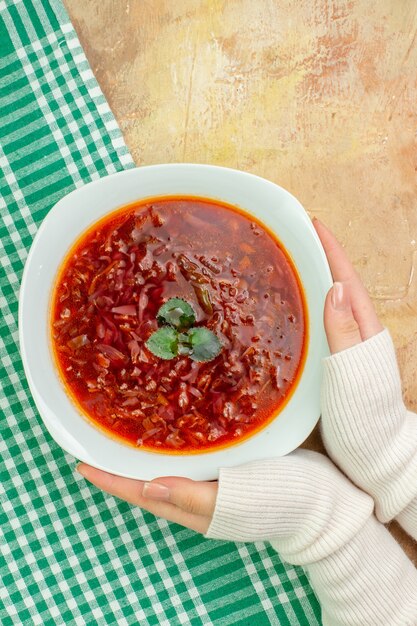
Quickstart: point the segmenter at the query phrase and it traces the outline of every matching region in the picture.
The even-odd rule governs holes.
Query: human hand
[[[303,565],[321,560],[349,541],[372,514],[373,504],[372,499],[352,485],[327,458],[317,452],[298,450],[286,456],[220,470],[219,487],[213,482],[195,482],[184,478],[168,477],[159,478],[149,483],[118,477],[93,468],[83,463],[77,468],[86,478],[98,487],[154,514],[202,533],[211,538],[241,541],[274,540],[274,546],[287,561]]]
[[[322,432],[325,446],[330,456],[347,475],[359,486],[373,496],[376,506],[376,513],[381,521],[386,522],[400,513],[417,494],[417,420],[415,415],[407,412],[402,399],[401,384],[394,348],[388,332],[379,321],[367,292],[340,244],[323,224],[315,220],[314,225],[325,250],[335,282],[326,299],[324,317],[326,332],[332,356],[325,360],[322,390]]]
[[[110,494],[137,506],[157,516],[179,524],[200,533],[205,534],[210,524],[214,511],[218,487],[217,482],[199,482],[180,477],[162,477],[148,482],[120,477],[95,468],[84,463],[80,463],[76,468],[78,472],[97,487]]]

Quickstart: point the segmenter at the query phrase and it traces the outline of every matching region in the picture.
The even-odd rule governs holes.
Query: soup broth
[[[306,312],[301,285],[293,264],[280,242],[254,218],[235,208],[209,199],[186,197],[166,197],[130,205],[105,217],[88,229],[73,246],[60,269],[53,292],[51,312],[51,337],[56,363],[67,392],[86,417],[109,434],[141,448],[167,453],[196,453],[238,443],[266,425],[279,411],[290,396],[302,369],[306,339]],[[162,304],[173,297],[185,299],[193,308],[196,316],[195,326],[205,326],[217,336],[222,346],[220,354],[210,362],[196,362],[184,354],[167,361],[157,357],[144,344],[158,328],[157,313]]]

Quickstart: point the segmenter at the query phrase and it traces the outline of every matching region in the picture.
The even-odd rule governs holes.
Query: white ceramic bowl
[[[217,477],[219,466],[232,466],[254,460],[287,454],[301,444],[314,428],[320,413],[321,360],[328,352],[322,321],[324,298],[331,284],[331,276],[323,250],[309,218],[300,203],[284,189],[262,178],[236,170],[206,165],[170,164],[143,167],[115,174],[86,185],[70,193],[55,205],[43,222],[35,238],[26,263],[20,292],[19,319],[20,346],[27,379],[39,412],[49,432],[60,446],[75,457],[98,468],[123,476],[148,480],[161,475],[181,475],[196,479],[212,479]],[[57,271],[67,251],[80,234],[105,214],[131,202],[149,197],[181,194],[214,198],[239,207],[252,214],[277,234],[295,262],[304,288],[308,310],[309,336],[305,366],[297,387],[290,400],[275,420],[252,437],[239,444],[216,451],[193,455],[170,455],[143,451],[114,440],[96,428],[78,412],[66,393],[53,363],[48,330],[48,314],[52,288]]]

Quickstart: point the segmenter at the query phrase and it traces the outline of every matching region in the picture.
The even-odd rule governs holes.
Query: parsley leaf
[[[178,334],[176,330],[169,326],[164,326],[156,331],[150,336],[145,345],[155,356],[165,360],[170,360],[178,355]]]
[[[205,362],[210,361],[217,357],[223,347],[214,333],[205,327],[191,327],[196,320],[195,312],[190,304],[181,298],[171,298],[161,306],[157,314],[157,321],[161,327],[149,337],[145,345],[157,357],[168,360],[178,356],[188,356],[196,362]]]
[[[162,305],[157,314],[157,320],[160,325],[167,324],[180,330],[189,328],[196,320],[195,312],[189,303],[180,298],[172,298]]]
[[[222,346],[217,336],[210,330],[204,327],[197,327],[189,329],[188,336],[192,351],[190,355],[189,355],[191,359],[197,362],[206,362],[212,360],[218,356],[222,348]]]

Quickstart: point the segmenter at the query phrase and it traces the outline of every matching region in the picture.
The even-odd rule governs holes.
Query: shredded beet
[[[53,344],[60,372],[70,394],[88,417],[122,439],[149,449],[165,451],[200,451],[237,442],[270,421],[294,386],[303,357],[305,328],[303,296],[292,263],[277,241],[260,225],[237,210],[207,200],[168,198],[120,210],[100,221],[80,238],[61,269],[54,291],[52,322]],[[158,327],[156,316],[161,305],[173,296],[188,300],[196,314],[196,324],[205,326],[216,334],[223,347],[219,356],[207,363],[196,363],[185,355],[166,361],[158,358],[145,347],[145,342]]]

